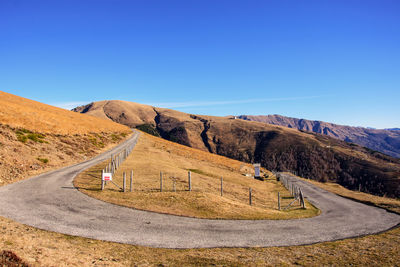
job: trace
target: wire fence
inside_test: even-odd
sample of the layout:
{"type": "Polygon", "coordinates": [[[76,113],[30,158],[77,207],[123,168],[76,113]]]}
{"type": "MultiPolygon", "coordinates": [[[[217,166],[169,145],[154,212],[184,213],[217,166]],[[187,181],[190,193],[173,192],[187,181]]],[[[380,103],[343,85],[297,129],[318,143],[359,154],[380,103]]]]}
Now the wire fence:
{"type": "MultiPolygon", "coordinates": [[[[291,206],[296,202],[298,201],[300,206],[305,209],[306,207],[303,193],[300,187],[295,184],[289,179],[283,175],[282,175],[278,173],[275,175],[277,176],[277,180],[281,182],[283,185],[290,193],[293,197],[294,198],[292,202],[287,206],[282,210],[284,210],[288,209],[291,206]]],[[[281,209],[281,207],[280,203],[278,203],[279,209],[281,209]]],[[[278,198],[279,200],[279,195],[278,198]]]]}
{"type": "MultiPolygon", "coordinates": [[[[154,169],[150,170],[144,175],[135,175],[134,170],[127,170],[128,166],[124,166],[123,170],[116,172],[132,151],[128,149],[113,156],[110,160],[103,172],[109,171],[114,175],[115,181],[110,182],[122,192],[139,192],[143,193],[150,192],[168,192],[179,193],[192,192],[192,194],[201,193],[206,193],[220,196],[224,198],[257,207],[268,209],[275,209],[284,211],[296,208],[296,201],[302,208],[306,208],[303,195],[301,189],[290,183],[288,179],[277,173],[267,179],[263,182],[259,181],[256,186],[249,186],[250,180],[244,179],[234,182],[215,175],[205,175],[201,173],[183,170],[175,172],[165,172],[161,171],[157,173],[154,169]],[[280,181],[287,190],[278,187],[274,187],[276,180],[280,181]]],[[[104,183],[102,190],[106,184],[104,183]]]]}

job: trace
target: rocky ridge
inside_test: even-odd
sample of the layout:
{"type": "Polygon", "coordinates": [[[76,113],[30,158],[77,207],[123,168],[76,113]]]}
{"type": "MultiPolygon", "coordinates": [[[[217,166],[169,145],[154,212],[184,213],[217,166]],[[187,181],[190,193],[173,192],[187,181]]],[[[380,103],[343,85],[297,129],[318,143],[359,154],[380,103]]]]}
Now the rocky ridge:
{"type": "Polygon", "coordinates": [[[322,134],[348,142],[358,144],[394,157],[400,158],[400,131],[396,130],[399,128],[387,129],[377,129],[339,125],[321,121],[314,121],[310,120],[287,117],[279,115],[262,115],[258,116],[248,115],[242,115],[237,117],[244,120],[261,122],[270,124],[283,126],[300,130],[322,134]]]}

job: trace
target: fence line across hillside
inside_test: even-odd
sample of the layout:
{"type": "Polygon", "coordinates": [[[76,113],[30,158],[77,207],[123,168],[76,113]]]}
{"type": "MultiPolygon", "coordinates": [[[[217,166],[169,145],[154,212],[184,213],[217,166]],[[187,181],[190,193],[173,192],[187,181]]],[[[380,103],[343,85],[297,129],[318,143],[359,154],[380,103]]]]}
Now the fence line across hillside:
{"type": "MultiPolygon", "coordinates": [[[[106,184],[107,185],[108,180],[109,181],[110,182],[125,192],[126,184],[125,185],[126,180],[125,175],[124,173],[124,183],[122,188],[114,182],[113,182],[111,177],[113,176],[116,171],[121,165],[128,157],[131,153],[135,145],[134,143],[126,148],[120,151],[115,154],[111,154],[110,161],[106,166],[101,172],[102,173],[101,177],[102,181],[101,186],[101,190],[104,190],[106,184]],[[104,179],[104,175],[105,173],[110,174],[110,178],[108,179],[104,179]]],[[[133,177],[131,175],[131,186],[132,184],[132,179],[133,177]]]]}
{"type": "MultiPolygon", "coordinates": [[[[294,202],[299,201],[299,203],[302,208],[306,208],[304,197],[303,193],[300,187],[293,183],[288,179],[282,175],[280,174],[275,174],[277,175],[277,179],[281,182],[286,189],[290,192],[294,199],[287,207],[282,210],[284,210],[288,209],[294,202]]],[[[278,201],[278,204],[280,210],[280,201],[278,201]]],[[[278,195],[278,199],[280,198],[278,195]]]]}
{"type": "MultiPolygon", "coordinates": [[[[187,171],[187,178],[186,182],[181,176],[161,171],[159,175],[159,187],[140,189],[140,184],[134,185],[134,170],[122,172],[122,187],[112,181],[110,182],[114,185],[122,192],[135,192],[175,192],[202,192],[215,194],[231,199],[245,201],[244,197],[246,194],[244,190],[248,190],[248,205],[255,206],[271,209],[274,205],[279,210],[286,210],[293,206],[293,205],[297,200],[302,208],[306,208],[303,194],[300,188],[289,182],[290,181],[279,174],[275,174],[275,176],[283,185],[294,199],[288,205],[287,204],[289,199],[285,197],[286,204],[282,203],[282,192],[279,192],[275,203],[271,207],[271,201],[262,197],[263,192],[254,188],[237,185],[226,182],[221,176],[220,179],[215,179],[215,183],[220,185],[214,185],[215,192],[210,190],[198,189],[193,183],[193,181],[200,181],[206,184],[210,179],[206,181],[203,176],[193,176],[191,171],[187,171]],[[127,179],[129,179],[130,177],[129,188],[127,186],[127,179]],[[280,206],[284,204],[287,206],[283,208],[280,206]],[[128,178],[127,173],[131,176],[128,178]],[[242,189],[238,189],[238,187],[242,187],[242,189]],[[239,190],[243,193],[238,193],[239,190]],[[177,185],[180,185],[178,189],[177,185]]],[[[110,172],[114,175],[121,165],[131,153],[133,146],[112,156],[110,161],[104,169],[103,172],[110,172]]],[[[104,190],[106,183],[102,183],[102,190],[104,190]]],[[[152,185],[156,184],[154,179],[152,185]]]]}

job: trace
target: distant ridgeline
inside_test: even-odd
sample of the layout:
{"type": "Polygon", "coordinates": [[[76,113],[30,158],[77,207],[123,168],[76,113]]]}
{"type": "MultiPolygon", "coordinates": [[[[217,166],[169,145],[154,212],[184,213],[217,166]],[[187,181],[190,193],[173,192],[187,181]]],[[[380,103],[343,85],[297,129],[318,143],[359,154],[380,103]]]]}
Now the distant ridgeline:
{"type": "Polygon", "coordinates": [[[371,128],[355,127],[339,125],[320,121],[314,121],[287,117],[279,115],[262,115],[258,116],[246,115],[242,115],[237,117],[245,120],[262,122],[270,124],[283,126],[300,130],[313,132],[326,135],[335,138],[348,142],[358,144],[394,157],[400,158],[400,128],[396,128],[380,130],[371,128]]]}
{"type": "MultiPolygon", "coordinates": [[[[218,117],[188,114],[172,110],[153,107],[125,101],[100,101],[73,110],[105,118],[124,124],[130,127],[137,127],[141,130],[168,140],[195,148],[251,163],[260,163],[269,170],[295,172],[300,176],[321,181],[329,181],[336,182],[350,189],[362,191],[378,195],[385,195],[393,197],[400,197],[400,159],[394,158],[371,149],[360,146],[354,143],[349,143],[338,139],[340,135],[336,131],[332,131],[336,138],[311,132],[306,129],[299,130],[231,117],[218,117]]],[[[392,135],[387,137],[392,146],[399,148],[396,144],[398,136],[392,135]]],[[[328,129],[319,124],[323,133],[329,133],[328,129]]],[[[308,129],[319,128],[314,125],[310,125],[308,129]]],[[[396,135],[396,131],[391,131],[396,135]]]]}

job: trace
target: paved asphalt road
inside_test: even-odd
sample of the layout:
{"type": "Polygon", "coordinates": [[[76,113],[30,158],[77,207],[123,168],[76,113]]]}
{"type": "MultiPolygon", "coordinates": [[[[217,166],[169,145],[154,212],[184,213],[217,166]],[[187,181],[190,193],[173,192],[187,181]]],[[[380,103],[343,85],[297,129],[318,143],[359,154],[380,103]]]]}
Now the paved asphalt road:
{"type": "Polygon", "coordinates": [[[177,248],[226,247],[282,246],[308,244],[318,242],[335,240],[380,232],[388,229],[400,223],[400,216],[378,208],[368,206],[345,199],[316,187],[308,183],[289,176],[287,177],[300,186],[305,196],[322,210],[322,214],[314,218],[291,220],[213,220],[182,217],[135,210],[106,203],[89,197],[76,190],[72,184],[74,177],[83,170],[109,157],[113,153],[129,145],[135,144],[137,139],[137,133],[132,138],[116,148],[89,161],[48,173],[10,185],[0,187],[0,215],[24,224],[47,230],[73,235],[109,241],[154,247],[177,248]]]}

